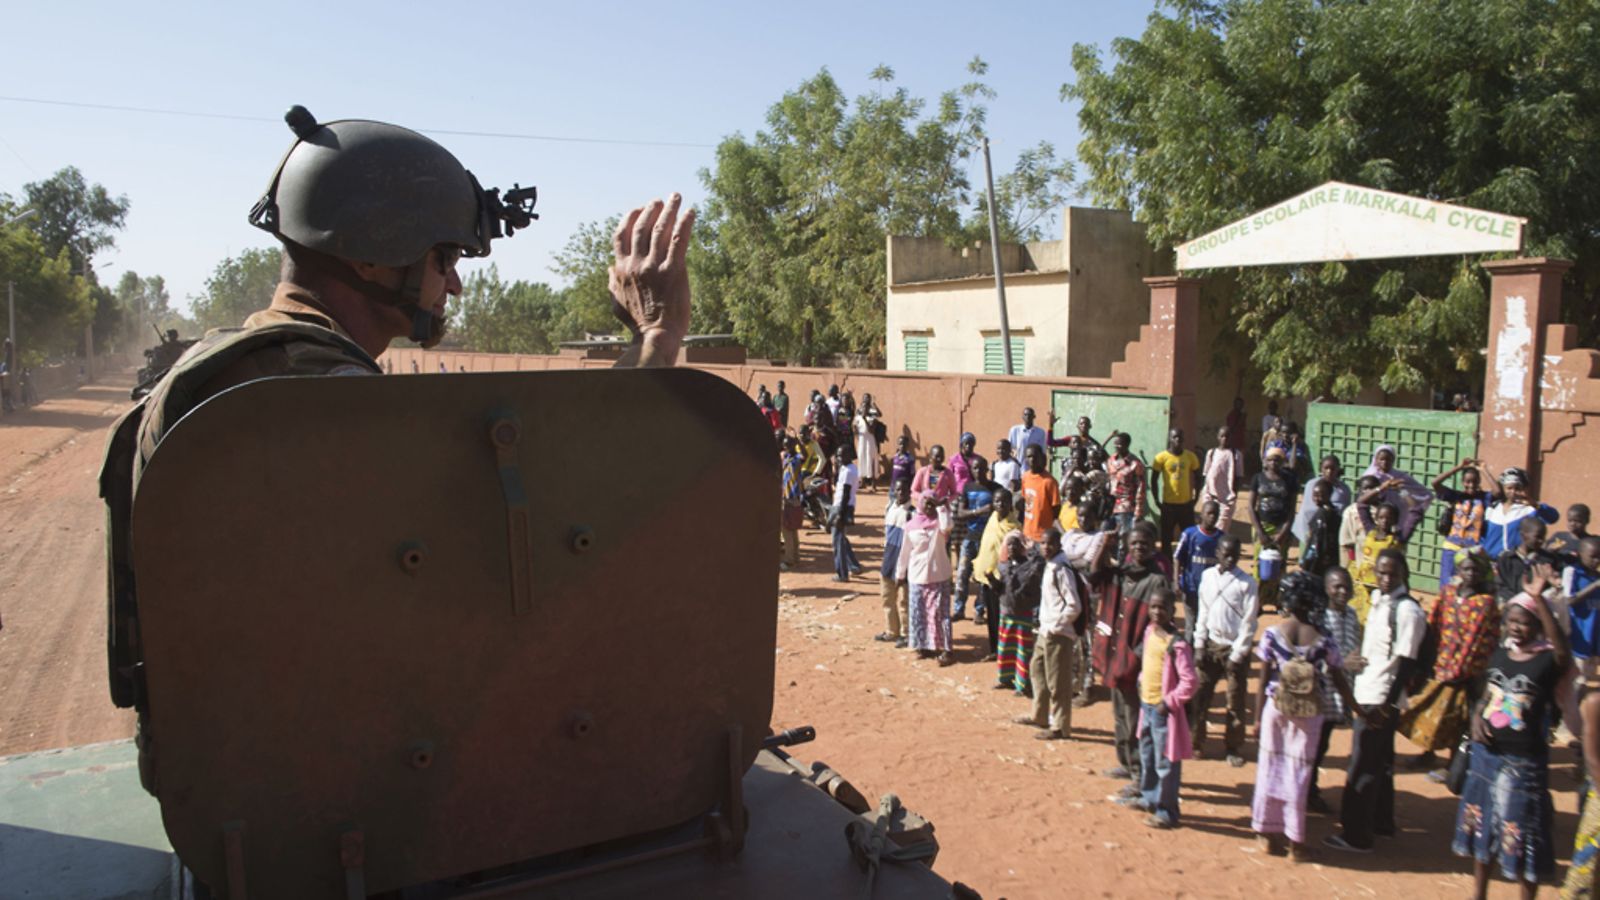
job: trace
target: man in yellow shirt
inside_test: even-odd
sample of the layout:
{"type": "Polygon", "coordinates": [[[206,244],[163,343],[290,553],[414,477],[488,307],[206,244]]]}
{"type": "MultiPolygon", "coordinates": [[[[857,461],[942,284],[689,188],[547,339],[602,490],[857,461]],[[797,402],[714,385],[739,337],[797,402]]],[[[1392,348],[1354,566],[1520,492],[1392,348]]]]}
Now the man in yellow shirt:
{"type": "Polygon", "coordinates": [[[1160,510],[1159,533],[1161,551],[1164,556],[1171,557],[1176,536],[1195,523],[1195,473],[1200,467],[1199,459],[1193,452],[1185,449],[1183,431],[1175,428],[1169,431],[1167,449],[1155,456],[1150,467],[1151,490],[1158,501],[1160,510]]]}

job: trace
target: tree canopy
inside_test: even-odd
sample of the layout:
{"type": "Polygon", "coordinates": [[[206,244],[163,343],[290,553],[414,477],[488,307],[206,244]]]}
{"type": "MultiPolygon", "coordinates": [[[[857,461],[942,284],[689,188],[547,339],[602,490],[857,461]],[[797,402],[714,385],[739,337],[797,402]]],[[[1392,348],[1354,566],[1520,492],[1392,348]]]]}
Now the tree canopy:
{"type": "MultiPolygon", "coordinates": [[[[1569,280],[1570,308],[1586,310],[1593,337],[1600,278],[1600,121],[1591,112],[1600,106],[1600,7],[1592,3],[1530,3],[1520,0],[1176,0],[1152,16],[1142,37],[1113,42],[1109,71],[1091,45],[1073,47],[1076,81],[1063,87],[1063,97],[1080,101],[1084,138],[1077,151],[1094,201],[1134,211],[1157,246],[1175,245],[1328,180],[1340,180],[1529,218],[1524,253],[1579,260],[1569,280]]],[[[1217,361],[1247,354],[1271,393],[1350,398],[1368,383],[1392,392],[1456,380],[1480,363],[1486,328],[1485,278],[1476,260],[1444,257],[1245,269],[1211,274],[1203,290],[1227,309],[1228,330],[1215,349],[1217,361]]]]}
{"type": "MultiPolygon", "coordinates": [[[[936,236],[955,242],[977,233],[987,240],[987,218],[963,219],[974,204],[967,174],[968,161],[983,133],[987,101],[995,95],[981,80],[988,67],[976,57],[967,68],[972,80],[929,103],[894,85],[894,71],[883,65],[871,72],[872,89],[851,100],[827,68],[801,83],[769,109],[766,128],[750,138],[735,134],[718,145],[715,166],[700,175],[710,195],[695,230],[701,234],[690,257],[697,305],[705,305],[704,325],[728,327],[756,354],[810,359],[823,352],[882,352],[886,291],[886,235],[936,236]]],[[[1051,206],[1071,172],[1055,160],[1053,148],[1043,144],[1026,154],[1016,173],[1001,178],[1008,237],[1033,235],[1039,209],[1051,206]]]]}
{"type": "Polygon", "coordinates": [[[253,313],[269,306],[279,279],[281,255],[277,248],[255,248],[220,261],[206,282],[203,294],[191,298],[193,316],[201,330],[219,327],[238,327],[253,313]]]}
{"type": "Polygon", "coordinates": [[[54,256],[68,247],[80,263],[97,252],[115,246],[115,233],[123,228],[130,205],[126,196],[112,196],[106,188],[98,184],[89,184],[77,167],[67,166],[49,178],[24,185],[25,205],[37,212],[28,225],[42,238],[47,254],[54,256]]]}

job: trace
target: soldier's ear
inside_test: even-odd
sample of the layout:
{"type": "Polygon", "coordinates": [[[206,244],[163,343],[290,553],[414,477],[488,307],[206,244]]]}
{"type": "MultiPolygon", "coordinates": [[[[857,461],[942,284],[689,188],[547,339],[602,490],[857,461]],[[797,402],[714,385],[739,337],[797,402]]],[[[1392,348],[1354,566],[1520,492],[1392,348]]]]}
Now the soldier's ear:
{"type": "Polygon", "coordinates": [[[399,284],[401,277],[399,270],[392,267],[370,263],[350,260],[345,260],[344,263],[349,266],[356,276],[364,281],[387,287],[395,287],[399,284]]]}

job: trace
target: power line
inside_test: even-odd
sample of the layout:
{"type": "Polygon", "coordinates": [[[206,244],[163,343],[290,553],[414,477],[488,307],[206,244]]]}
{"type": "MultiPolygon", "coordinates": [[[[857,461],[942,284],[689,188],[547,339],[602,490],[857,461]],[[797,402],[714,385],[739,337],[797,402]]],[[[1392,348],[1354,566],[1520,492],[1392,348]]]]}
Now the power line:
{"type": "MultiPolygon", "coordinates": [[[[531,141],[606,145],[712,149],[717,145],[690,142],[584,137],[553,135],[424,128],[416,128],[419,132],[441,135],[531,141]]],[[[206,119],[266,123],[282,122],[281,118],[86,102],[9,96],[0,96],[0,101],[60,107],[206,119]]]]}

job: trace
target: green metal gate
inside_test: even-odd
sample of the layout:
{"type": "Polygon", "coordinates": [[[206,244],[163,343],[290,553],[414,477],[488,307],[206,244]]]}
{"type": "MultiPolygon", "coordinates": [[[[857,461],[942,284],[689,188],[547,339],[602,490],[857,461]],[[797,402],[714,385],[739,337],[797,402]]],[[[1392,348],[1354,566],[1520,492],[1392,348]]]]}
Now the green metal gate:
{"type": "MultiPolygon", "coordinates": [[[[1478,414],[1313,402],[1308,409],[1306,437],[1315,465],[1324,455],[1336,455],[1344,467],[1346,480],[1354,491],[1355,482],[1368,467],[1376,447],[1387,443],[1396,449],[1395,467],[1425,485],[1464,458],[1476,455],[1478,414]]],[[[1436,527],[1440,504],[1434,503],[1414,532],[1406,552],[1411,572],[1411,587],[1417,591],[1438,591],[1440,540],[1436,527]]]]}
{"type": "MultiPolygon", "coordinates": [[[[1154,457],[1165,449],[1171,413],[1170,397],[1166,395],[1144,395],[1057,390],[1052,392],[1052,408],[1057,418],[1056,437],[1076,433],[1076,422],[1079,417],[1088,416],[1093,422],[1092,434],[1103,442],[1113,429],[1130,435],[1130,452],[1139,457],[1148,468],[1154,457]]],[[[1054,452],[1052,473],[1060,473],[1059,461],[1066,455],[1063,447],[1054,452]]],[[[1153,503],[1153,499],[1148,497],[1146,502],[1153,503]]]]}

